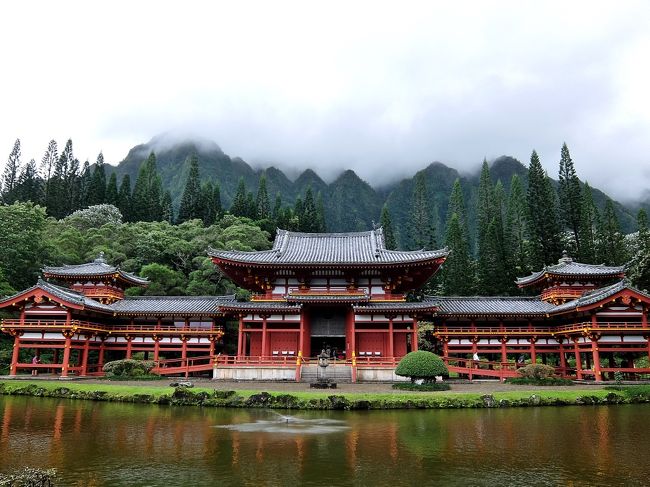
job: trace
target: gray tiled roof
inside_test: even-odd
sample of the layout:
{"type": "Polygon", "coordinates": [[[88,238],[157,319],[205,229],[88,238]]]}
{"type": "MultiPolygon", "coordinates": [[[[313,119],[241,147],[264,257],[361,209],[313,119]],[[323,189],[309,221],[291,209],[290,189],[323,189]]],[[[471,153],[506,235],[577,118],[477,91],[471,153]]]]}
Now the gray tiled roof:
{"type": "Polygon", "coordinates": [[[430,300],[426,300],[421,302],[404,302],[400,301],[390,302],[371,302],[363,305],[353,306],[354,311],[362,313],[365,312],[380,312],[384,311],[391,312],[431,311],[433,311],[436,307],[436,303],[430,300]]]}
{"type": "Polygon", "coordinates": [[[332,293],[324,292],[320,293],[316,292],[305,293],[297,292],[290,290],[288,295],[285,296],[288,302],[313,302],[317,301],[322,302],[337,302],[344,303],[367,302],[370,298],[367,291],[363,290],[363,292],[353,293],[332,293]]]}
{"type": "Polygon", "coordinates": [[[439,315],[514,315],[518,314],[525,315],[544,315],[553,311],[557,307],[542,300],[538,297],[449,297],[431,296],[427,298],[437,304],[439,315]]]}
{"type": "Polygon", "coordinates": [[[518,278],[515,282],[519,285],[531,284],[535,282],[546,274],[550,274],[556,276],[591,276],[614,277],[618,276],[624,272],[624,266],[611,266],[586,264],[575,262],[568,256],[561,258],[558,264],[552,266],[548,266],[541,270],[523,278],[518,278]]]}
{"type": "Polygon", "coordinates": [[[63,301],[94,310],[110,312],[111,310],[110,306],[106,305],[87,297],[82,294],[64,287],[58,286],[43,280],[39,279],[36,285],[30,288],[0,300],[1,303],[8,301],[16,297],[24,294],[28,294],[35,290],[40,289],[62,300],[63,301]]]}
{"type": "Polygon", "coordinates": [[[233,302],[221,305],[221,309],[228,311],[255,311],[259,310],[261,311],[280,312],[284,311],[295,312],[299,312],[301,308],[301,304],[290,304],[283,302],[273,302],[253,301],[241,302],[233,301],[233,302]]]}
{"type": "Polygon", "coordinates": [[[249,252],[208,249],[208,254],[213,257],[245,263],[276,264],[397,264],[420,262],[447,256],[449,252],[445,249],[430,251],[423,250],[415,251],[394,251],[385,249],[383,232],[381,228],[372,231],[348,233],[303,233],[278,230],[272,250],[249,252]]]}
{"type": "Polygon", "coordinates": [[[650,296],[643,292],[627,284],[626,280],[621,280],[621,281],[606,287],[595,290],[585,294],[579,298],[554,307],[554,312],[558,313],[575,310],[575,309],[592,305],[607,299],[625,289],[629,289],[650,299],[650,296]]]}
{"type": "Polygon", "coordinates": [[[78,265],[66,265],[59,267],[51,267],[47,266],[43,268],[43,273],[54,277],[99,276],[109,275],[117,273],[125,280],[136,285],[146,285],[150,282],[146,279],[124,271],[117,267],[107,264],[103,258],[102,254],[92,262],[78,265]]]}
{"type": "Polygon", "coordinates": [[[145,314],[197,315],[204,314],[219,314],[221,305],[228,304],[235,301],[234,295],[228,296],[154,296],[128,297],[112,304],[111,308],[114,313],[118,315],[145,314]]]}

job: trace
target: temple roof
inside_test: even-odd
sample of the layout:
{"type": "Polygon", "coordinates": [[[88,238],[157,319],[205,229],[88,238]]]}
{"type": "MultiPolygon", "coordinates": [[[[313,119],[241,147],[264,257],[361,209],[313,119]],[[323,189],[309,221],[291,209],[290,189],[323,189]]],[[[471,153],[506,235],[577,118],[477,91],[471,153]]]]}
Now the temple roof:
{"type": "Polygon", "coordinates": [[[230,303],[225,303],[220,306],[221,309],[225,311],[240,311],[242,312],[265,311],[277,313],[286,312],[295,313],[299,313],[301,309],[301,304],[291,304],[284,302],[275,302],[253,301],[240,302],[234,301],[230,303]]]}
{"type": "Polygon", "coordinates": [[[260,264],[302,264],[311,265],[318,264],[325,265],[358,264],[364,265],[373,264],[401,264],[428,261],[446,257],[449,252],[445,249],[430,251],[423,250],[413,251],[399,251],[387,250],[384,243],[383,230],[380,228],[364,232],[342,233],[303,233],[278,230],[272,250],[251,252],[208,249],[208,254],[212,257],[241,263],[260,264]]]}
{"type": "Polygon", "coordinates": [[[296,290],[290,290],[288,294],[285,297],[288,302],[315,302],[338,303],[349,303],[366,302],[371,298],[366,290],[361,290],[354,292],[320,291],[311,291],[307,292],[296,290]]]}
{"type": "Polygon", "coordinates": [[[372,302],[361,305],[353,306],[353,310],[358,313],[391,312],[402,312],[406,313],[419,311],[422,312],[429,311],[433,312],[436,308],[436,303],[432,301],[427,300],[420,302],[406,302],[400,301],[372,302]]]}
{"type": "Polygon", "coordinates": [[[187,315],[216,314],[221,313],[220,306],[235,302],[234,294],[226,296],[156,296],[128,297],[122,300],[117,301],[110,306],[113,312],[118,315],[149,314],[187,315]]]}
{"type": "Polygon", "coordinates": [[[47,266],[43,268],[43,273],[45,277],[52,278],[61,278],[66,279],[80,277],[99,277],[117,275],[127,282],[133,285],[146,286],[150,282],[146,279],[124,271],[117,267],[107,264],[103,256],[103,251],[93,262],[76,265],[66,265],[59,267],[51,267],[47,266]]]}
{"type": "Polygon", "coordinates": [[[596,304],[609,298],[626,289],[638,294],[644,296],[650,300],[650,295],[647,294],[629,285],[624,279],[609,286],[586,293],[579,298],[554,307],[554,312],[558,313],[576,310],[596,304]]]}
{"type": "Polygon", "coordinates": [[[617,277],[625,273],[624,266],[611,266],[586,264],[575,262],[566,254],[560,259],[558,264],[544,267],[541,271],[536,272],[530,275],[516,280],[517,286],[522,287],[536,283],[543,279],[548,275],[560,277],[617,277]]]}
{"type": "Polygon", "coordinates": [[[542,300],[538,297],[452,297],[428,296],[427,299],[433,301],[438,308],[438,315],[522,315],[526,316],[539,315],[545,315],[556,309],[556,306],[542,300]]]}
{"type": "Polygon", "coordinates": [[[24,295],[28,295],[35,291],[40,290],[51,295],[60,300],[78,306],[89,309],[101,311],[110,312],[112,307],[105,305],[93,299],[87,297],[82,294],[67,288],[55,285],[46,281],[39,279],[36,285],[13,295],[0,300],[0,304],[11,301],[20,296],[24,295]]]}

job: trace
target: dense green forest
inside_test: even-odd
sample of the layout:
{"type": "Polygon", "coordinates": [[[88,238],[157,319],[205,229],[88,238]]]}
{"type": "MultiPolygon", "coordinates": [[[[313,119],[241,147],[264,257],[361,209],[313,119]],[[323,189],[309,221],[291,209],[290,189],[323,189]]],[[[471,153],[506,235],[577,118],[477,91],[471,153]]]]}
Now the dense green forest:
{"type": "Polygon", "coordinates": [[[306,171],[293,183],[278,169],[255,172],[243,161],[229,158],[214,145],[180,144],[155,153],[147,146],[136,146],[117,168],[105,164],[101,152],[94,164],[78,162],[70,139],[59,154],[57,143],[51,140],[40,163],[22,162],[19,139],[10,153],[2,179],[0,216],[2,252],[0,256],[0,295],[33,285],[42,266],[87,262],[103,250],[109,261],[153,280],[146,294],[217,294],[239,292],[210,262],[205,253],[207,246],[249,250],[270,248],[276,228],[310,232],[363,230],[377,221],[384,227],[387,247],[407,249],[448,247],[452,252],[441,273],[423,291],[447,294],[517,294],[514,278],[556,262],[564,250],[584,263],[628,264],[628,275],[639,288],[650,288],[650,240],[646,213],[642,208],[633,219],[629,211],[579,179],[566,144],[560,149],[558,181],[550,179],[533,150],[528,168],[512,158],[500,158],[489,165],[485,160],[477,178],[460,177],[457,171],[437,163],[383,192],[375,190],[349,170],[328,186],[312,171],[306,171]]]}

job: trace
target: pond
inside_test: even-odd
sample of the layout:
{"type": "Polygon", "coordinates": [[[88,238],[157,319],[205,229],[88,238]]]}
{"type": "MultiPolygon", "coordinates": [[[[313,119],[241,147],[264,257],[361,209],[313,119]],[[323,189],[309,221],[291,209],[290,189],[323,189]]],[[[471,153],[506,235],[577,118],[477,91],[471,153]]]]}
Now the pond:
{"type": "Polygon", "coordinates": [[[0,470],[5,472],[22,466],[55,467],[58,471],[58,485],[128,486],[223,485],[462,485],[647,485],[650,469],[647,454],[650,449],[650,405],[503,409],[342,412],[277,412],[265,410],[210,409],[92,402],[23,397],[0,397],[0,470]]]}

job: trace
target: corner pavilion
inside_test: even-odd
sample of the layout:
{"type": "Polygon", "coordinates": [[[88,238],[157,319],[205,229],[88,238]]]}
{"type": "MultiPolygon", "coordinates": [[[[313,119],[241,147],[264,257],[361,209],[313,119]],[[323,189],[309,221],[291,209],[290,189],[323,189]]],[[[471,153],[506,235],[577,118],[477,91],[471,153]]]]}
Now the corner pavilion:
{"type": "Polygon", "coordinates": [[[129,286],[146,286],[148,281],[108,264],[102,256],[87,264],[43,268],[43,278],[35,286],[0,301],[0,307],[13,312],[14,318],[2,320],[1,330],[15,338],[10,375],[34,368],[64,377],[100,375],[106,359],[129,358],[138,351],[157,362],[154,372],[169,375],[211,373],[215,379],[312,380],[316,374],[314,357],[326,348],[333,358],[330,372],[339,380],[364,381],[397,379],[392,371],[400,357],[417,348],[418,325],[423,321],[434,323],[429,337],[452,371],[472,377],[504,378],[516,375],[517,358],[552,363],[561,376],[602,381],[619,371],[632,376],[650,373],[650,369],[635,368],[634,360],[650,356],[650,330],[648,323],[650,296],[627,285],[623,268],[576,263],[566,255],[556,264],[517,281],[518,287],[539,289],[538,297],[449,297],[427,296],[420,302],[406,302],[406,294],[421,287],[444,264],[448,250],[395,251],[386,249],[382,228],[364,232],[308,234],[278,230],[272,250],[248,252],[208,249],[210,258],[234,283],[253,292],[251,301],[239,302],[232,296],[127,297],[123,292],[129,286]],[[39,357],[44,350],[52,351],[52,363],[35,364],[21,360],[21,349],[39,357]],[[224,335],[226,321],[238,323],[236,338],[224,335]],[[224,355],[224,341],[236,340],[235,355],[224,355]],[[480,364],[470,358],[477,354],[483,359],[480,364]]]}

